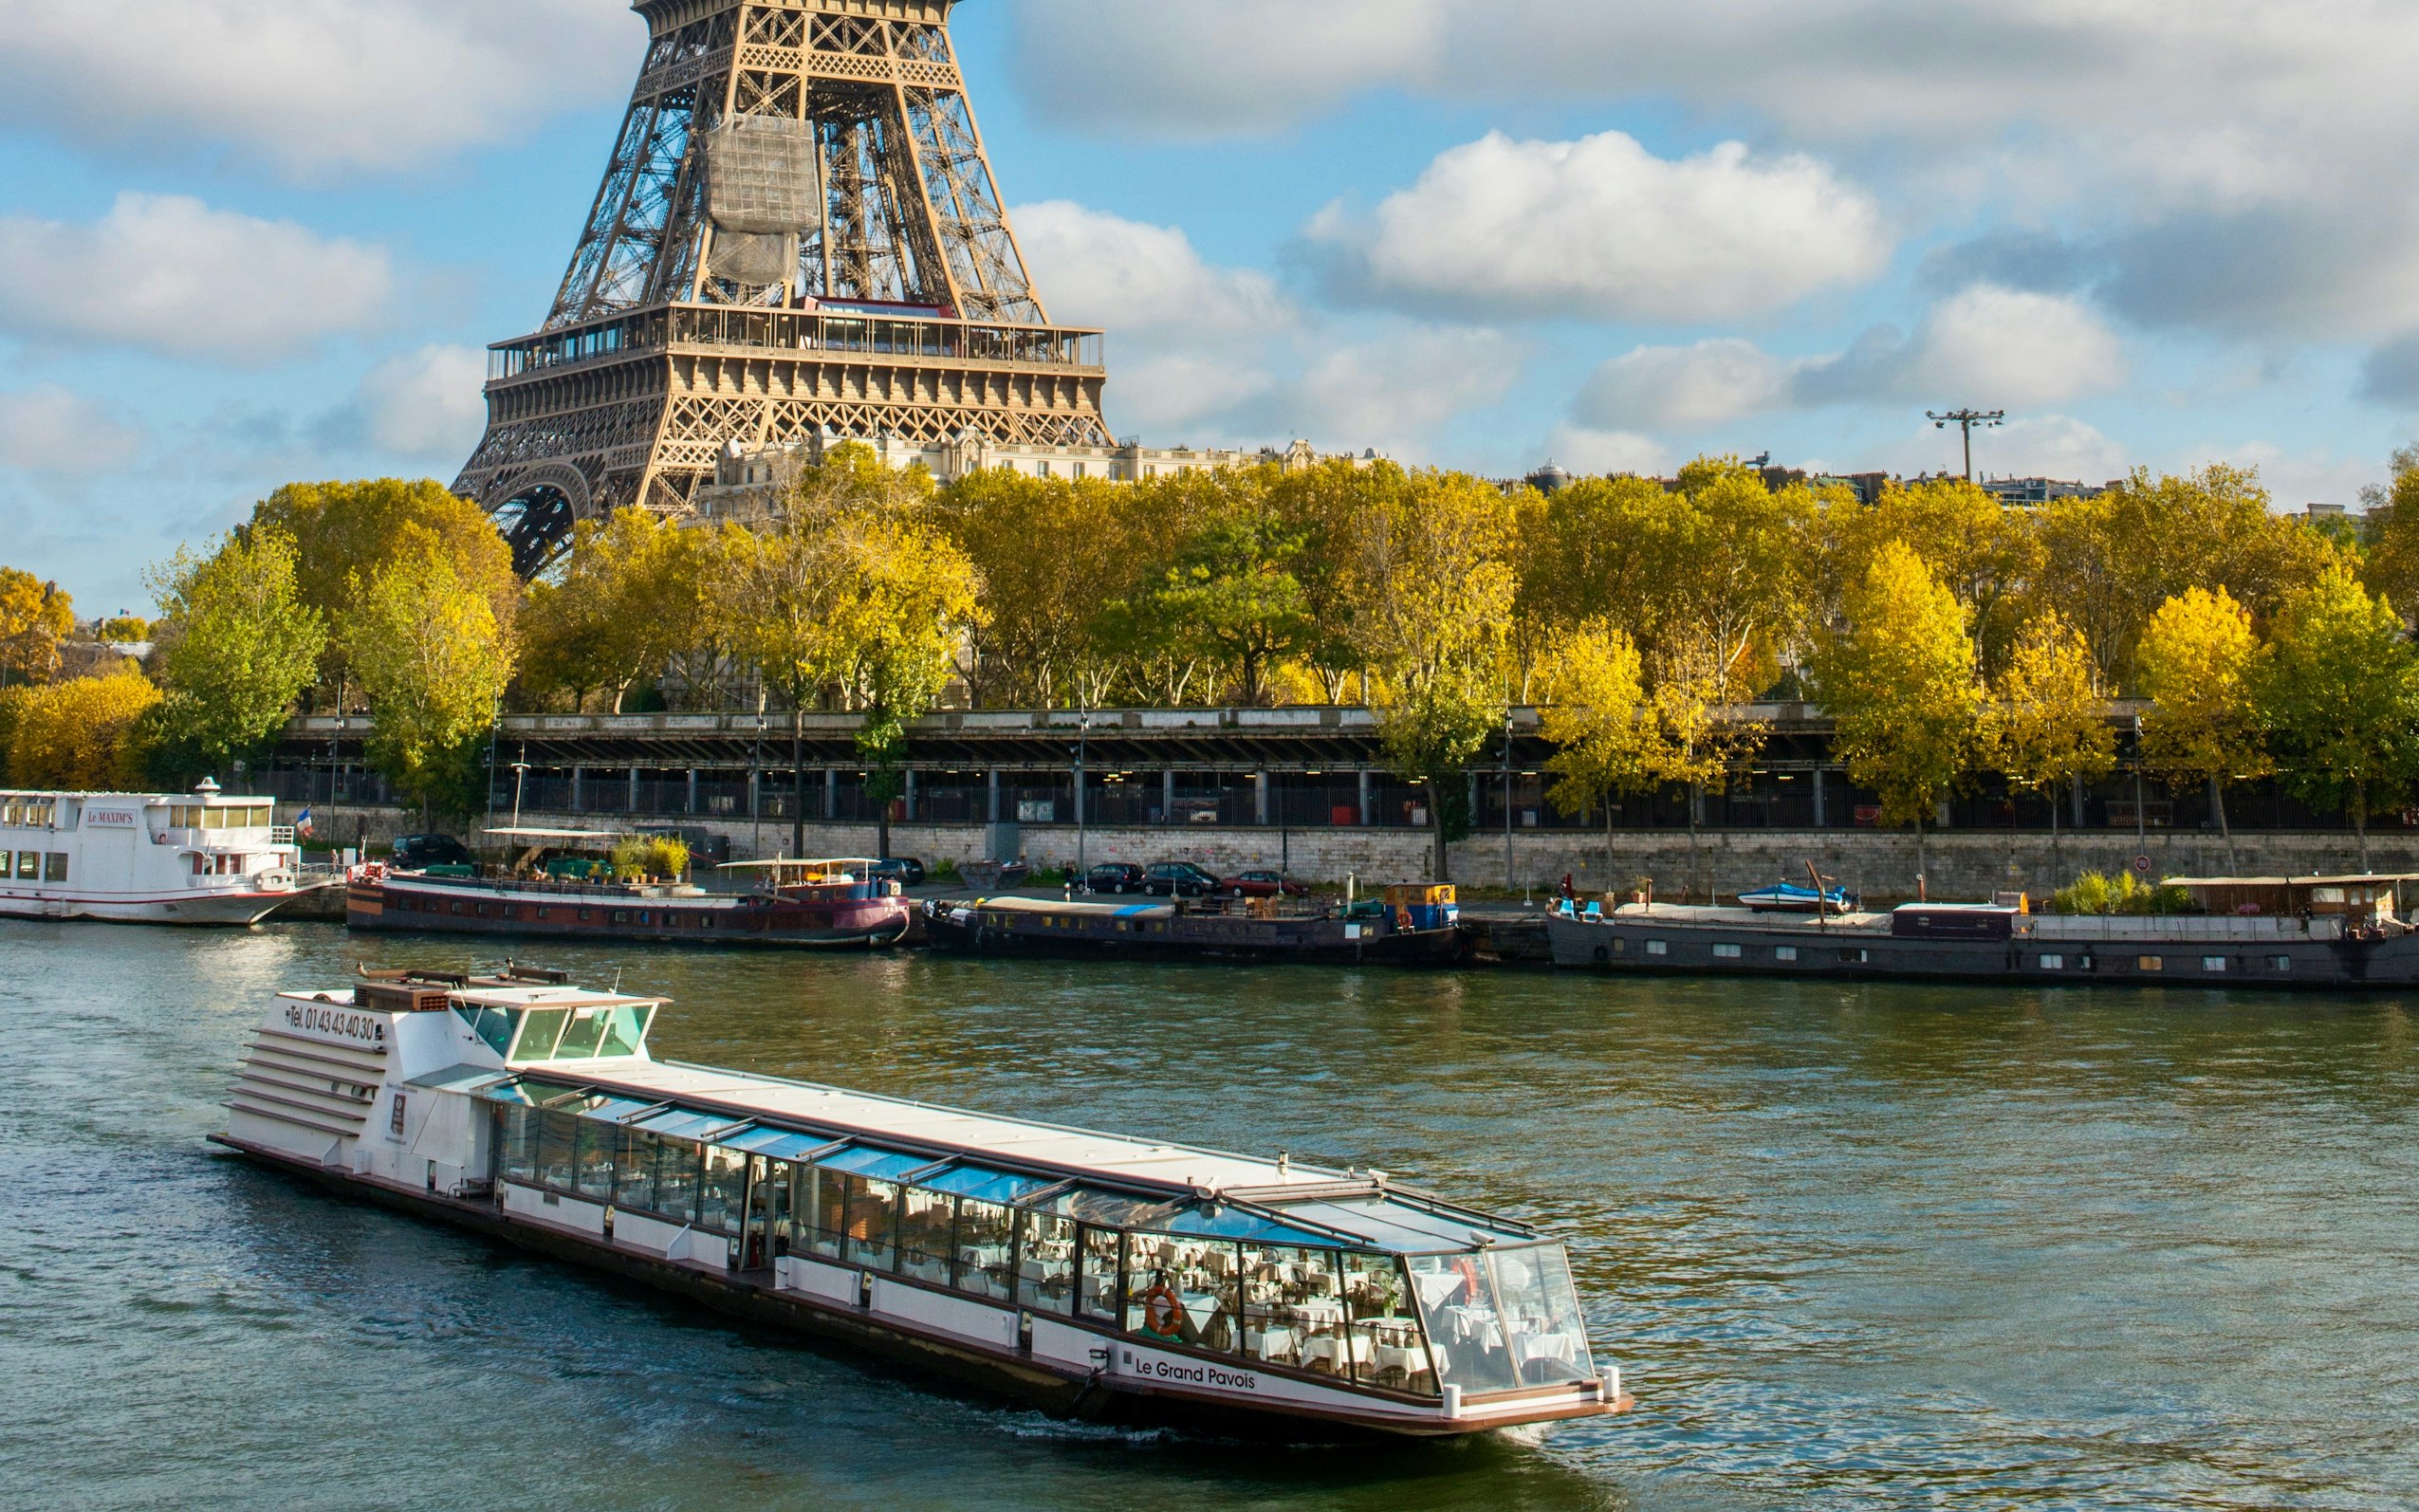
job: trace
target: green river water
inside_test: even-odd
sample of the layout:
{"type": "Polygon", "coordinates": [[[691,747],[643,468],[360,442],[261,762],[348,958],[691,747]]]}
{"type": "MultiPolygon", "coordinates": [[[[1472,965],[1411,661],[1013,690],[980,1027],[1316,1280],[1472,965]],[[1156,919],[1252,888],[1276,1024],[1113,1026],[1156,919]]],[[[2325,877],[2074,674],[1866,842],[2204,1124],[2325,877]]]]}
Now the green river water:
{"type": "Polygon", "coordinates": [[[1385,1171],[1552,1226],[1569,1240],[1598,1359],[1620,1363],[1639,1411],[1526,1442],[1301,1450],[1073,1428],[736,1327],[693,1307],[302,1188],[207,1147],[240,1044],[273,989],[342,985],[360,950],[394,965],[492,962],[442,939],[356,942],[329,926],[277,926],[248,935],[0,922],[0,1508],[2410,1508],[2419,1503],[2419,998],[2301,999],[2176,991],[2046,991],[983,963],[931,958],[553,950],[586,982],[668,995],[657,1054],[1112,1130],[1385,1171]]]}

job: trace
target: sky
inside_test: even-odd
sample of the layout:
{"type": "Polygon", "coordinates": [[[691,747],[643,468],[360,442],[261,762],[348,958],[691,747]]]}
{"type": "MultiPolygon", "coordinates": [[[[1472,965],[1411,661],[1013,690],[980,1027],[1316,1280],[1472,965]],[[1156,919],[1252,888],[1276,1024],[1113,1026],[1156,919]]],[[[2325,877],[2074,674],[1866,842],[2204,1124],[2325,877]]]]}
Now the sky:
{"type": "MultiPolygon", "coordinates": [[[[1051,318],[1107,329],[1112,428],[1154,446],[1314,443],[1510,477],[1552,460],[1574,471],[1661,471],[1706,452],[1834,471],[1957,469],[1957,442],[1925,410],[2005,409],[2008,424],[1975,438],[1979,472],[2087,480],[2225,462],[2259,467],[2280,507],[2355,501],[2419,425],[2419,9],[2391,0],[2002,0],[1988,7],[1847,0],[965,0],[954,28],[976,114],[1051,318]]],[[[60,0],[0,0],[0,562],[58,581],[88,614],[149,608],[146,569],[183,544],[203,548],[284,481],[454,474],[482,431],[483,348],[541,323],[596,189],[646,39],[621,0],[114,0],[108,27],[60,0]]]]}

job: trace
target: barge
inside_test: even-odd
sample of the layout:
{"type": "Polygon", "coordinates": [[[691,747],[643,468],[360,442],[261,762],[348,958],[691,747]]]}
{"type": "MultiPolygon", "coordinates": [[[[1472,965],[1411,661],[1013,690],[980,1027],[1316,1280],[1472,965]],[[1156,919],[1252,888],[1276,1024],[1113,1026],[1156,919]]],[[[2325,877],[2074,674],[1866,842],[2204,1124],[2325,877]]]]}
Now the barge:
{"type": "Polygon", "coordinates": [[[2300,989],[2408,988],[2419,985],[2419,931],[2400,917],[2399,890],[2419,876],[2362,874],[2349,876],[2174,878],[2167,885],[2182,890],[2203,913],[2164,916],[2055,915],[2031,913],[2021,901],[2007,904],[1910,904],[1886,913],[1829,913],[1784,916],[1740,908],[1630,903],[1616,908],[1561,906],[1546,922],[1554,962],[1560,968],[1608,972],[2030,984],[2094,983],[2300,989]]]}
{"type": "Polygon", "coordinates": [[[374,863],[356,869],[346,883],[346,923],[358,931],[434,932],[560,940],[590,940],[805,949],[880,948],[900,943],[914,920],[898,883],[868,875],[868,862],[832,860],[747,863],[763,880],[748,894],[713,894],[693,886],[582,881],[558,877],[489,878],[437,870],[396,872],[374,863]]]}
{"type": "Polygon", "coordinates": [[[208,779],[187,795],[55,792],[0,792],[0,917],[244,928],[325,885],[305,877],[294,831],[275,824],[272,800],[225,795],[208,779]]]}
{"type": "Polygon", "coordinates": [[[1384,900],[1335,909],[1305,907],[1285,899],[1123,904],[1008,897],[929,900],[926,905],[928,941],[935,950],[982,956],[1445,967],[1461,964],[1470,952],[1453,887],[1440,885],[1389,888],[1384,900]]]}
{"type": "Polygon", "coordinates": [[[687,1296],[725,1313],[932,1372],[1071,1418],[1274,1433],[1446,1437],[1614,1413],[1628,1408],[1616,1371],[1595,1364],[1563,1246],[1528,1225],[1410,1188],[1376,1171],[1336,1171],[940,1107],[831,1087],[652,1059],[647,1038],[663,1000],[581,990],[547,973],[476,979],[397,976],[275,997],[246,1047],[218,1145],[334,1189],[687,1296]]]}

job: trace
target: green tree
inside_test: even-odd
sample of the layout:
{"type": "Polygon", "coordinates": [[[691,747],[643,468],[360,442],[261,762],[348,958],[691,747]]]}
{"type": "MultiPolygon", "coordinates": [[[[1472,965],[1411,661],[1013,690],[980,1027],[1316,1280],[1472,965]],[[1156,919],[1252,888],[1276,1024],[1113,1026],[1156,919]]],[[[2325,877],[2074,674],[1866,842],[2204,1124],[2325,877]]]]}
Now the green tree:
{"type": "Polygon", "coordinates": [[[298,697],[313,681],[328,635],[323,615],[299,601],[296,548],[290,537],[273,528],[256,527],[231,532],[206,560],[182,549],[151,575],[150,586],[165,613],[157,629],[155,665],[166,691],[156,717],[167,774],[179,781],[260,751],[280,731],[298,697]]]}
{"type": "MultiPolygon", "coordinates": [[[[282,531],[296,543],[298,596],[304,604],[327,616],[329,624],[341,624],[354,612],[357,585],[371,585],[391,563],[434,551],[444,556],[457,582],[482,596],[500,633],[512,636],[523,589],[513,569],[510,549],[481,509],[432,480],[379,480],[307,483],[284,486],[255,507],[250,524],[282,531]]],[[[323,658],[322,675],[333,699],[341,698],[347,674],[348,636],[332,636],[323,658]]]]}
{"type": "Polygon", "coordinates": [[[1582,817],[1600,808],[1607,831],[1607,890],[1616,886],[1616,800],[1653,791],[1660,781],[1665,756],[1658,727],[1645,691],[1642,659],[1632,636],[1606,618],[1590,619],[1557,642],[1539,670],[1542,736],[1557,748],[1545,769],[1559,780],[1549,795],[1556,806],[1582,817]]]}
{"type": "Polygon", "coordinates": [[[2142,721],[2142,753],[2147,765],[2175,784],[2199,783],[2207,788],[2232,868],[2239,867],[2225,802],[2225,789],[2233,781],[2267,775],[2272,769],[2254,686],[2261,650],[2248,612],[2222,588],[2213,593],[2196,587],[2164,603],[2144,633],[2137,655],[2141,692],[2152,701],[2142,721]]]}
{"type": "Polygon", "coordinates": [[[2286,784],[2311,802],[2348,807],[2357,838],[2360,865],[2369,867],[2368,821],[2373,810],[2401,799],[2419,758],[2419,663],[2389,601],[2370,595],[2349,571],[2338,567],[2287,599],[2275,618],[2270,646],[2253,679],[2257,701],[2282,757],[2286,784]]]}
{"type": "Polygon", "coordinates": [[[2272,614],[2282,601],[2339,563],[2336,548],[2298,519],[2276,515],[2255,470],[2214,465],[2188,475],[2155,477],[2139,470],[2099,498],[2054,500],[2041,513],[2043,564],[2032,591],[2035,603],[2058,609],[2090,644],[2107,685],[2123,692],[2136,687],[2134,651],[2141,633],[2163,603],[2193,587],[2225,588],[2257,618],[2272,614]]]}
{"type": "Polygon", "coordinates": [[[1436,879],[1450,878],[1449,846],[1468,834],[1471,819],[1465,782],[1471,764],[1504,728],[1506,641],[1519,581],[1511,566],[1510,507],[1499,491],[1480,480],[1457,474],[1419,474],[1406,492],[1376,512],[1362,533],[1359,577],[1367,594],[1355,618],[1366,658],[1377,673],[1376,707],[1381,744],[1391,770],[1429,788],[1436,879]]]}
{"type": "Polygon", "coordinates": [[[1896,540],[1885,544],[1843,599],[1841,625],[1821,636],[1810,665],[1818,694],[1835,723],[1835,750],[1845,762],[1852,780],[1879,793],[1884,823],[1915,825],[1919,876],[1928,868],[1923,824],[1968,768],[1982,694],[1964,610],[1911,547],[1896,540]]]}
{"type": "Polygon", "coordinates": [[[852,701],[863,717],[855,744],[869,771],[868,790],[877,806],[877,855],[890,857],[890,804],[902,793],[908,726],[934,709],[955,672],[958,641],[978,615],[975,573],[963,553],[925,519],[891,517],[866,521],[866,535],[858,546],[864,568],[858,590],[864,598],[853,654],[852,701]]]}
{"type": "Polygon", "coordinates": [[[682,529],[653,511],[633,507],[576,526],[571,549],[551,579],[530,585],[522,618],[526,685],[534,692],[567,692],[577,711],[592,691],[607,696],[611,712],[620,713],[633,690],[660,678],[674,656],[712,637],[708,599],[695,576],[720,537],[713,531],[682,529]]]}
{"type": "Polygon", "coordinates": [[[423,810],[461,818],[476,811],[480,739],[489,731],[514,670],[515,651],[487,595],[457,573],[451,552],[426,541],[384,566],[348,594],[354,604],[340,632],[352,673],[370,704],[375,721],[366,746],[371,762],[423,810]]]}
{"type": "Polygon", "coordinates": [[[18,786],[76,791],[120,791],[141,787],[147,764],[146,717],[160,700],[160,693],[129,660],[108,676],[83,678],[12,691],[15,704],[7,762],[10,781],[18,786]]]}
{"type": "Polygon", "coordinates": [[[1232,670],[1235,700],[1250,708],[1271,702],[1272,673],[1282,661],[1317,645],[1317,630],[1304,591],[1290,568],[1302,553],[1305,542],[1265,510],[1225,513],[1207,522],[1181,548],[1160,585],[1150,594],[1142,612],[1170,630],[1173,640],[1191,643],[1201,658],[1232,670]]]}
{"type": "Polygon", "coordinates": [[[1985,756],[2017,790],[2038,793],[2047,801],[2052,819],[2054,853],[2058,847],[2059,816],[2062,796],[2076,779],[2100,776],[2114,768],[2115,736],[2108,722],[2105,692],[2090,652],[2077,634],[2053,611],[2037,616],[2016,638],[2005,666],[1990,685],[1990,701],[1983,719],[1981,744],[1985,756]]]}
{"type": "Polygon", "coordinates": [[[1702,806],[1706,792],[1727,793],[1731,779],[1764,744],[1767,726],[1736,716],[1735,707],[1751,697],[1757,677],[1753,638],[1727,633],[1714,620],[1666,636],[1654,658],[1654,689],[1651,706],[1659,729],[1658,777],[1688,789],[1691,883],[1711,898],[1710,881],[1704,874],[1701,840],[1702,806]]]}
{"type": "Polygon", "coordinates": [[[2397,449],[2391,456],[2392,480],[2390,486],[2363,489],[2362,499],[2367,510],[2361,530],[2363,553],[2362,578],[2370,590],[2402,606],[2419,606],[2419,443],[2397,449]]]}
{"type": "Polygon", "coordinates": [[[1811,522],[1810,573],[1819,581],[1812,597],[1824,612],[1834,614],[1848,586],[1859,579],[1883,542],[1899,539],[1913,548],[1966,609],[1984,668],[2003,667],[2023,619],[2023,595],[2042,567],[2041,523],[2037,511],[2008,508],[1970,481],[1945,478],[1888,485],[1870,507],[1844,491],[1831,495],[1811,522]]]}
{"type": "Polygon", "coordinates": [[[13,680],[22,685],[45,682],[56,674],[60,660],[59,644],[74,628],[72,599],[53,582],[46,582],[20,569],[0,566],[0,687],[13,680]]]}

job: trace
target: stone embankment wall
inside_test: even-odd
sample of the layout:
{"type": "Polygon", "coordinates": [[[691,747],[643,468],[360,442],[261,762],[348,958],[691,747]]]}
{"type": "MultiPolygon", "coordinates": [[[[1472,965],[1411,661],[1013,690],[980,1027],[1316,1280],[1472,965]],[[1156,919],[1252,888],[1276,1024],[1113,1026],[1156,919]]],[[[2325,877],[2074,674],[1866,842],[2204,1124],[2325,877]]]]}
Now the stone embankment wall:
{"type": "MultiPolygon", "coordinates": [[[[1803,881],[1808,859],[1850,889],[1876,901],[1915,895],[1918,864],[1912,833],[1860,830],[1707,832],[1693,860],[1685,831],[1617,834],[1609,868],[1605,837],[1582,832],[1531,830],[1514,834],[1512,887],[1549,889],[1569,873],[1584,892],[1626,891],[1640,878],[1653,878],[1659,896],[1728,894],[1781,879],[1803,881]]],[[[1979,898],[2003,890],[2046,895],[2087,869],[2114,873],[2147,854],[2154,876],[2248,874],[2324,875],[2359,870],[2355,839],[2348,833],[2289,832],[2238,835],[2233,863],[2214,833],[2151,831],[2144,844],[2130,830],[2070,833],[1962,831],[1927,837],[1929,893],[1938,898],[1979,898]]],[[[1082,839],[1087,862],[1190,859],[1218,873],[1283,863],[1303,878],[1339,883],[1351,875],[1366,886],[1429,877],[1432,846],[1424,832],[1387,829],[1093,828],[1082,839]]],[[[893,854],[961,864],[987,857],[988,838],[983,826],[893,824],[893,854]]],[[[381,844],[418,828],[416,818],[396,810],[315,807],[321,845],[381,844]]],[[[637,820],[713,830],[730,838],[734,859],[786,851],[788,824],[699,818],[637,820]]],[[[1452,848],[1452,879],[1468,886],[1502,887],[1505,880],[1505,838],[1480,835],[1452,848]]],[[[1064,868],[1077,860],[1078,834],[1071,826],[1023,828],[1018,849],[1035,867],[1064,868]]],[[[812,856],[871,855],[877,839],[871,823],[808,824],[806,848],[812,856]]],[[[2373,836],[2370,859],[2373,870],[2419,874],[2419,837],[2398,829],[2373,836]]],[[[627,821],[605,816],[524,814],[527,827],[614,828],[627,821]]]]}

